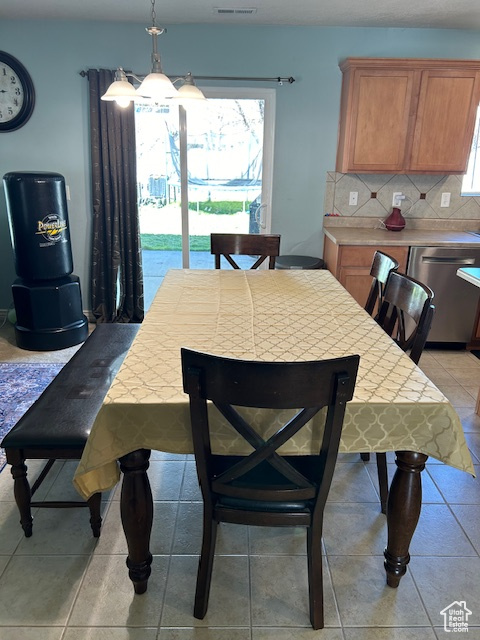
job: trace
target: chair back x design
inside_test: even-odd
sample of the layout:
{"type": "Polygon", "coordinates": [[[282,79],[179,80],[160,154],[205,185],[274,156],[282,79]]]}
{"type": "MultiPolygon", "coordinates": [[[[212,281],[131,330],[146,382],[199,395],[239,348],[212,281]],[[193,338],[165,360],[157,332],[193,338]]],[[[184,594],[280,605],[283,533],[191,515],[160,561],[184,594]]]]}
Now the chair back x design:
{"type": "MultiPolygon", "coordinates": [[[[334,470],[347,401],[352,400],[359,362],[358,355],[329,360],[309,362],[260,362],[229,359],[181,349],[184,391],[189,395],[191,424],[197,472],[204,503],[203,539],[198,571],[194,610],[194,616],[202,620],[207,610],[214,555],[217,522],[225,522],[249,525],[278,526],[306,526],[311,623],[314,629],[323,628],[323,591],[321,541],[324,509],[334,470]],[[210,435],[209,410],[219,412],[253,450],[248,456],[213,455],[210,435]],[[319,451],[312,455],[281,456],[278,449],[296,434],[325,406],[324,433],[319,426],[319,451]],[[275,409],[273,414],[267,413],[264,419],[269,425],[267,439],[248,422],[245,413],[249,409],[275,409]],[[278,410],[287,410],[291,416],[283,427],[278,424],[278,410]],[[215,406],[207,407],[207,399],[215,406]]],[[[321,426],[324,414],[319,414],[321,426]]]]}
{"type": "Polygon", "coordinates": [[[215,269],[221,269],[221,257],[222,255],[235,270],[241,268],[231,256],[234,255],[243,255],[260,256],[249,269],[257,269],[268,257],[268,269],[275,269],[275,259],[279,256],[280,246],[280,235],[274,234],[231,234],[211,233],[211,252],[215,257],[215,269]]]}
{"type": "Polygon", "coordinates": [[[373,278],[371,288],[365,306],[365,310],[371,315],[373,315],[374,309],[377,308],[377,314],[383,301],[384,289],[389,275],[391,271],[396,271],[400,264],[392,257],[380,251],[375,251],[370,273],[373,278]]]}

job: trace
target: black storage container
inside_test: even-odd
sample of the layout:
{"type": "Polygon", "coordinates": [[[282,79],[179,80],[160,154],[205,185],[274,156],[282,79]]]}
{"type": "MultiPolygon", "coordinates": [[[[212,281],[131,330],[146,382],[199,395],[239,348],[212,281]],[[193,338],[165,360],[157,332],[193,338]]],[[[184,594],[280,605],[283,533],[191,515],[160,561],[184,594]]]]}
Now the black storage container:
{"type": "Polygon", "coordinates": [[[40,172],[10,172],[3,177],[13,247],[15,256],[15,266],[18,276],[27,280],[49,280],[63,277],[73,273],[73,261],[71,248],[65,185],[64,177],[60,174],[40,172]]]}
{"type": "Polygon", "coordinates": [[[78,344],[88,337],[88,321],[83,313],[79,278],[72,274],[73,268],[64,177],[58,173],[35,172],[10,172],[3,177],[16,271],[19,278],[11,285],[16,313],[15,333],[17,344],[20,348],[40,351],[61,349],[78,344]]]}
{"type": "Polygon", "coordinates": [[[62,349],[83,342],[88,336],[88,322],[82,311],[82,302],[79,278],[73,274],[59,279],[32,283],[20,278],[14,281],[12,288],[14,303],[17,319],[15,326],[15,331],[17,346],[27,350],[46,351],[62,349]]]}

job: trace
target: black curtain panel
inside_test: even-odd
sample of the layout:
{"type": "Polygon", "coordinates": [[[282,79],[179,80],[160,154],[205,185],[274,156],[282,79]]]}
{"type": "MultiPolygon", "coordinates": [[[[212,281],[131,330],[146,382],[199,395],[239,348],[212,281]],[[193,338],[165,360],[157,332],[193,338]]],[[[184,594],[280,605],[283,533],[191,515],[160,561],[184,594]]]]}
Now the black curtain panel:
{"type": "Polygon", "coordinates": [[[92,183],[93,231],[91,273],[92,310],[97,322],[142,322],[144,314],[143,279],[136,185],[136,161],[134,107],[122,108],[113,102],[107,102],[100,99],[114,78],[114,71],[88,69],[89,89],[91,149],[92,183]]]}

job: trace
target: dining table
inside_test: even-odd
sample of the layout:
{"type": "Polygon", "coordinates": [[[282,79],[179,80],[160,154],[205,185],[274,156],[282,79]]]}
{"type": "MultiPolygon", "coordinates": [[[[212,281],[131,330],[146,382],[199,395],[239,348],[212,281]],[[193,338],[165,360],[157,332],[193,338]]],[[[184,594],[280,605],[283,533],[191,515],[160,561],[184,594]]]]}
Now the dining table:
{"type": "MultiPolygon", "coordinates": [[[[147,472],[151,450],[182,454],[193,454],[188,397],[183,390],[180,351],[182,347],[233,358],[267,361],[302,361],[360,355],[360,363],[353,400],[347,404],[339,452],[395,452],[396,469],[389,491],[387,510],[387,535],[384,564],[388,586],[397,587],[409,564],[409,547],[421,510],[421,473],[429,456],[473,475],[475,473],[459,417],[447,398],[394,342],[327,270],[223,270],[172,270],[168,271],[96,418],[73,480],[75,487],[84,498],[114,488],[123,473],[120,505],[122,522],[128,546],[127,567],[136,593],[146,592],[152,561],[149,545],[153,516],[153,501],[147,472]]],[[[209,406],[213,453],[245,456],[245,442],[229,428],[221,414],[209,406]]],[[[285,455],[318,453],[323,421],[318,416],[280,450],[285,455]]],[[[268,436],[268,419],[254,426],[268,436]]],[[[252,409],[249,419],[258,420],[252,409]]]]}

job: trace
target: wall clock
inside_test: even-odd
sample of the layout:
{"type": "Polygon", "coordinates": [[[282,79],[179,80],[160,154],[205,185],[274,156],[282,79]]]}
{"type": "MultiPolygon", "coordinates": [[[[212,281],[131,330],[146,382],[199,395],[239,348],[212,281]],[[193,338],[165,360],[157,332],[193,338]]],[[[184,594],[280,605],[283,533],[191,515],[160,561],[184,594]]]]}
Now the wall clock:
{"type": "Polygon", "coordinates": [[[35,102],[35,93],[33,83],[29,74],[23,65],[15,58],[4,51],[0,51],[0,132],[4,132],[16,130],[25,124],[32,114],[35,102]]]}

